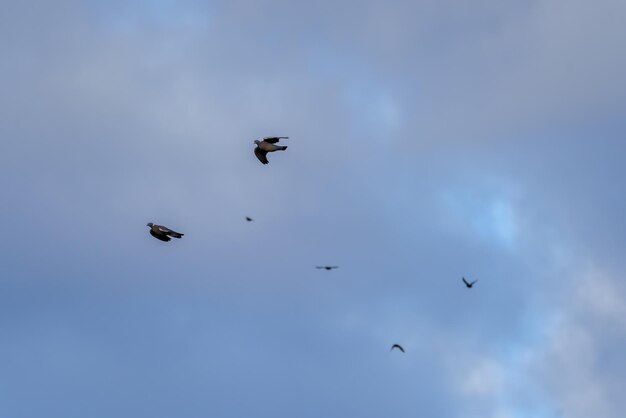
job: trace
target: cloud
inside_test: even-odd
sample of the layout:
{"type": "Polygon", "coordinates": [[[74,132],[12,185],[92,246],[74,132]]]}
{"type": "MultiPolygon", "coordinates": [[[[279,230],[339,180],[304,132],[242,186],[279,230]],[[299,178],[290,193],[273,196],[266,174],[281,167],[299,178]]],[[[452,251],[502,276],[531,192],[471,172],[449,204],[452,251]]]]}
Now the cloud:
{"type": "Polygon", "coordinates": [[[621,406],[624,293],[617,272],[622,271],[624,198],[617,192],[622,177],[624,76],[622,3],[610,0],[597,3],[552,1],[515,2],[395,1],[386,4],[262,2],[112,2],[10,3],[0,18],[0,115],[0,186],[3,191],[4,239],[0,245],[4,275],[0,296],[3,347],[2,414],[21,417],[136,416],[405,416],[548,417],[561,408],[566,416],[618,416],[621,406]],[[264,167],[253,158],[252,140],[268,134],[290,135],[289,150],[264,167]],[[148,237],[144,224],[158,221],[186,233],[185,238],[167,246],[148,237]],[[463,274],[481,280],[470,292],[459,281],[463,274]],[[328,263],[341,265],[337,272],[316,271],[313,266],[328,263]],[[408,349],[405,356],[388,350],[395,341],[408,349]]]}
{"type": "Polygon", "coordinates": [[[566,292],[568,303],[556,312],[549,321],[550,326],[545,342],[537,351],[535,359],[534,370],[538,379],[560,405],[568,416],[579,417],[586,416],[590,413],[599,413],[604,416],[613,416],[618,413],[623,403],[616,389],[623,384],[622,379],[623,363],[614,361],[613,351],[622,344],[626,335],[621,319],[623,316],[625,292],[618,284],[614,275],[594,268],[587,268],[573,278],[571,289],[566,292]]]}

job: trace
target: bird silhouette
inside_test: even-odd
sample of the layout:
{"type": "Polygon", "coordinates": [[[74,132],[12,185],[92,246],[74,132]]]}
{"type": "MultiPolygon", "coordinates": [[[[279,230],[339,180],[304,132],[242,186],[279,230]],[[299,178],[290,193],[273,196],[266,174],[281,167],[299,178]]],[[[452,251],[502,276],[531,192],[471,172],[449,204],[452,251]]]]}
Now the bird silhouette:
{"type": "Polygon", "coordinates": [[[471,282],[468,282],[463,276],[462,280],[466,287],[468,288],[472,288],[473,286],[478,280],[475,280],[471,282]]]}
{"type": "Polygon", "coordinates": [[[168,242],[172,239],[170,237],[181,239],[184,234],[174,231],[166,227],[161,225],[157,225],[150,222],[146,225],[150,228],[149,233],[155,238],[160,240],[164,242],[168,242]]]}
{"type": "Polygon", "coordinates": [[[251,222],[254,220],[251,218],[246,216],[245,218],[247,222],[251,222]]]}
{"type": "Polygon", "coordinates": [[[391,351],[395,348],[399,349],[402,353],[405,353],[405,351],[401,345],[397,344],[393,344],[390,350],[391,351]]]}
{"type": "Polygon", "coordinates": [[[267,152],[283,151],[287,149],[287,146],[283,146],[275,145],[281,139],[287,139],[290,137],[266,137],[261,140],[262,141],[256,140],[254,142],[257,146],[254,150],[254,154],[259,160],[264,165],[269,163],[267,156],[267,152]]]}
{"type": "Polygon", "coordinates": [[[339,267],[337,266],[316,266],[316,269],[324,269],[328,271],[333,270],[331,269],[336,269],[339,267]]]}

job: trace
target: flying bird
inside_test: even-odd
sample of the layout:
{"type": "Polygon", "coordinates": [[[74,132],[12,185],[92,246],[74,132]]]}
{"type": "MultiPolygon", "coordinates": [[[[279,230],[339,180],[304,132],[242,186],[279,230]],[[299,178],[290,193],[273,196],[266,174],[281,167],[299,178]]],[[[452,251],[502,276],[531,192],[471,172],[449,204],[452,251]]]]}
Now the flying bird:
{"type": "Polygon", "coordinates": [[[172,239],[169,237],[172,237],[180,239],[184,234],[174,231],[166,227],[161,225],[157,225],[150,222],[146,226],[150,227],[149,233],[155,238],[168,243],[172,239]]]}
{"type": "Polygon", "coordinates": [[[405,351],[402,346],[398,344],[394,344],[394,346],[393,344],[391,348],[390,352],[391,351],[395,348],[399,349],[402,353],[405,353],[405,351]]]}
{"type": "Polygon", "coordinates": [[[339,267],[337,266],[316,266],[316,269],[324,269],[328,271],[333,270],[331,269],[336,269],[339,267]]]}
{"type": "Polygon", "coordinates": [[[266,137],[261,140],[262,141],[256,140],[254,142],[257,146],[254,150],[254,154],[259,160],[262,164],[268,164],[267,154],[268,152],[283,151],[287,149],[287,146],[283,146],[275,145],[281,139],[287,139],[290,137],[266,137]]]}
{"type": "Polygon", "coordinates": [[[462,280],[466,287],[468,288],[472,288],[473,286],[478,280],[475,280],[471,282],[468,282],[463,276],[462,280]]]}
{"type": "Polygon", "coordinates": [[[245,218],[247,222],[251,222],[254,220],[251,218],[246,216],[245,218]]]}

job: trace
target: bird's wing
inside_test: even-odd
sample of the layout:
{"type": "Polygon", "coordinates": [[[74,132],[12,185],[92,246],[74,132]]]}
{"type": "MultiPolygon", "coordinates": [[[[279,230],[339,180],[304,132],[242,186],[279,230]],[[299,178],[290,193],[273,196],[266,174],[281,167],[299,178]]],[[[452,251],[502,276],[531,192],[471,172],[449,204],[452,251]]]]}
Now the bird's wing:
{"type": "Polygon", "coordinates": [[[152,229],[149,231],[152,236],[162,241],[167,242],[171,240],[171,238],[166,235],[164,235],[154,232],[152,229]]]}
{"type": "Polygon", "coordinates": [[[465,285],[470,285],[463,276],[462,281],[463,281],[465,285]]]}
{"type": "Polygon", "coordinates": [[[401,352],[405,353],[405,351],[402,346],[398,345],[398,349],[399,348],[401,352]]]}
{"type": "Polygon", "coordinates": [[[280,139],[287,139],[290,137],[264,137],[263,140],[264,141],[269,143],[272,144],[278,143],[280,139]]]}
{"type": "Polygon", "coordinates": [[[255,155],[262,164],[268,164],[269,162],[267,158],[267,153],[268,152],[264,151],[258,147],[257,146],[254,150],[254,153],[255,155]]]}
{"type": "Polygon", "coordinates": [[[474,285],[478,280],[474,280],[474,281],[470,283],[470,285],[474,285]]]}
{"type": "Polygon", "coordinates": [[[324,266],[316,266],[316,269],[323,269],[326,267],[324,266]]]}
{"type": "Polygon", "coordinates": [[[158,225],[157,227],[160,233],[164,234],[165,235],[169,235],[176,238],[181,238],[184,234],[177,232],[166,227],[158,225]]]}
{"type": "Polygon", "coordinates": [[[330,266],[331,269],[335,269],[339,268],[339,266],[330,266]]]}

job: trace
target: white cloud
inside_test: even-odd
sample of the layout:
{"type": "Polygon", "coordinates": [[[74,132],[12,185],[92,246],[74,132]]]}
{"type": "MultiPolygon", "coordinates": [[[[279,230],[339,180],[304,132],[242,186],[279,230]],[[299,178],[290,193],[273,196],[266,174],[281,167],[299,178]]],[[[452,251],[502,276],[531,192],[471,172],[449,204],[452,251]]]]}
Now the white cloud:
{"type": "Polygon", "coordinates": [[[465,396],[487,396],[491,397],[496,396],[503,389],[505,370],[498,362],[488,358],[484,358],[472,363],[461,385],[465,396]]]}
{"type": "Polygon", "coordinates": [[[514,249],[518,239],[518,221],[514,206],[514,199],[507,196],[511,191],[505,191],[501,193],[497,191],[487,192],[481,191],[468,184],[467,188],[461,188],[449,189],[442,193],[442,204],[445,209],[445,219],[454,221],[450,228],[459,231],[465,230],[467,234],[478,237],[485,243],[496,242],[505,249],[514,249]]]}

